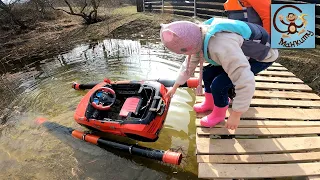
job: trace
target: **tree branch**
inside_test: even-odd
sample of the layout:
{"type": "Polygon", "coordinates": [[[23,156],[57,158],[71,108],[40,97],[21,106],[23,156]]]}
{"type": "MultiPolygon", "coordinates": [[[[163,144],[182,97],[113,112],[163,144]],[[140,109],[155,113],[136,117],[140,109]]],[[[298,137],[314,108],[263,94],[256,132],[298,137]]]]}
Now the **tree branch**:
{"type": "Polygon", "coordinates": [[[54,8],[52,5],[51,8],[55,10],[59,10],[71,15],[72,15],[72,13],[67,11],[63,9],[58,8],[54,8]]]}
{"type": "Polygon", "coordinates": [[[64,1],[67,5],[69,9],[69,11],[64,9],[59,8],[55,8],[51,3],[51,8],[55,10],[59,10],[64,12],[70,15],[74,15],[82,17],[86,22],[87,24],[91,24],[97,22],[97,11],[98,7],[97,2],[101,2],[98,0],[99,1],[93,0],[91,0],[91,4],[88,4],[88,2],[87,0],[81,1],[84,2],[83,6],[79,5],[81,6],[81,10],[77,9],[77,12],[80,10],[80,12],[78,13],[75,12],[72,7],[68,0],[64,0],[64,1]],[[91,5],[92,6],[93,10],[90,8],[87,9],[92,11],[89,12],[89,14],[85,12],[85,10],[88,6],[89,5],[91,5]]]}
{"type": "Polygon", "coordinates": [[[87,6],[87,1],[85,0],[84,5],[80,12],[81,14],[87,6]]]}
{"type": "Polygon", "coordinates": [[[96,10],[97,10],[97,5],[95,1],[96,0],[91,0],[93,9],[96,10]]]}
{"type": "Polygon", "coordinates": [[[93,13],[97,10],[92,10],[89,14],[90,18],[92,14],[93,13]]]}
{"type": "Polygon", "coordinates": [[[69,8],[71,13],[74,14],[74,12],[70,4],[67,0],[64,0],[66,4],[67,4],[69,8]]]}
{"type": "Polygon", "coordinates": [[[97,1],[97,8],[100,6],[100,2],[102,1],[98,0],[97,1]]]}
{"type": "Polygon", "coordinates": [[[73,11],[71,12],[66,11],[66,10],[58,8],[54,8],[52,5],[51,8],[55,10],[59,10],[71,15],[75,15],[83,17],[83,14],[75,13],[73,11]]]}

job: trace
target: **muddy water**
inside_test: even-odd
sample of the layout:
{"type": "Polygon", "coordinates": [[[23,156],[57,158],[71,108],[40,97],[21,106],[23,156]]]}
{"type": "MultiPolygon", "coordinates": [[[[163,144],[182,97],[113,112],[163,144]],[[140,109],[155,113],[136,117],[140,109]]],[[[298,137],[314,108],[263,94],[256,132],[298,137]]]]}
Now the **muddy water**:
{"type": "Polygon", "coordinates": [[[2,107],[2,122],[0,126],[0,179],[131,179],[197,179],[197,169],[195,153],[195,115],[191,109],[194,102],[194,92],[186,87],[178,90],[172,101],[164,127],[157,142],[153,143],[143,143],[124,138],[110,136],[110,138],[131,143],[137,143],[143,146],[165,150],[170,149],[182,152],[184,157],[180,166],[173,166],[135,156],[130,156],[124,153],[108,149],[104,149],[73,138],[68,135],[68,127],[84,130],[73,119],[73,113],[78,103],[86,92],[76,91],[70,87],[73,81],[84,83],[100,81],[107,77],[113,80],[134,80],[163,78],[174,79],[183,57],[166,51],[163,46],[155,42],[123,40],[106,40],[92,44],[80,45],[71,51],[55,57],[35,62],[18,72],[7,72],[1,75],[1,94],[0,99],[2,107]],[[50,121],[45,126],[37,126],[34,122],[37,117],[45,117],[50,121]]]}

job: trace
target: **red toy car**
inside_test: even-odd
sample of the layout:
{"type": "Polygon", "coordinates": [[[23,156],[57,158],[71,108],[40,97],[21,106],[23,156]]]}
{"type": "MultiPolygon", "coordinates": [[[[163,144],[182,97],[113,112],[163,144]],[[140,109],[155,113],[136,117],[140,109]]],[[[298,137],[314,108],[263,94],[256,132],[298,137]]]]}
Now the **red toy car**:
{"type": "MultiPolygon", "coordinates": [[[[136,140],[148,142],[153,142],[158,139],[160,131],[164,124],[169,107],[171,98],[163,98],[167,91],[166,85],[168,87],[173,85],[174,81],[163,80],[151,81],[125,81],[111,82],[108,78],[99,84],[81,84],[73,83],[73,89],[91,89],[82,99],[79,104],[74,115],[76,122],[90,129],[101,131],[131,138],[136,140]]],[[[187,83],[182,86],[197,87],[198,79],[189,79],[187,83]]]]}

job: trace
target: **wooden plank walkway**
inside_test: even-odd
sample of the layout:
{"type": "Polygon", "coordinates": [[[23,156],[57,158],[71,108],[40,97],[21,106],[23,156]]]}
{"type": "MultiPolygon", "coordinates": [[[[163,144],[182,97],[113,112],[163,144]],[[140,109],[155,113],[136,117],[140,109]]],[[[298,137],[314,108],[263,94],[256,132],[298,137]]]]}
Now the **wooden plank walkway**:
{"type": "MultiPolygon", "coordinates": [[[[239,126],[237,130],[229,130],[224,127],[231,108],[229,110],[226,115],[226,120],[222,122],[213,128],[200,127],[200,118],[211,112],[202,113],[198,113],[196,122],[197,130],[196,142],[197,150],[198,178],[217,179],[277,178],[286,177],[305,177],[308,179],[320,179],[320,97],[314,93],[310,87],[306,85],[298,78],[279,63],[274,63],[271,67],[255,76],[256,84],[256,90],[249,110],[243,114],[239,126]]],[[[196,103],[202,102],[205,98],[202,96],[196,96],[196,103]]],[[[195,72],[195,77],[198,77],[199,69],[198,67],[195,72]]]]}

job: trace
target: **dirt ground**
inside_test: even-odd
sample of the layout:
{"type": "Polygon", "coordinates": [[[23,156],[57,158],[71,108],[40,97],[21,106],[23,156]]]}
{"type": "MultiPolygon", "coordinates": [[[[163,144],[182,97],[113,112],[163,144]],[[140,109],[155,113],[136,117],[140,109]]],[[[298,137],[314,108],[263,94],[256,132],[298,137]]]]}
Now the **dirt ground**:
{"type": "MultiPolygon", "coordinates": [[[[136,6],[128,6],[112,10],[104,10],[104,12],[111,12],[105,14],[106,20],[89,26],[83,24],[81,19],[76,17],[63,14],[59,19],[48,22],[42,22],[40,26],[28,32],[17,35],[13,35],[8,32],[0,32],[0,58],[0,62],[10,66],[15,61],[19,61],[23,64],[27,64],[33,61],[50,57],[69,50],[79,43],[88,43],[92,41],[101,40],[107,38],[151,39],[159,39],[160,24],[182,19],[194,21],[195,19],[191,18],[166,14],[136,13],[136,6]]],[[[320,45],[315,49],[302,49],[280,50],[280,57],[277,61],[286,67],[298,77],[311,87],[313,88],[316,93],[320,94],[320,45]]]]}
{"type": "Polygon", "coordinates": [[[290,71],[294,73],[297,77],[303,80],[305,84],[309,85],[314,91],[316,93],[320,95],[320,46],[317,46],[316,49],[304,49],[280,50],[280,57],[277,62],[281,63],[284,66],[290,71]]]}

